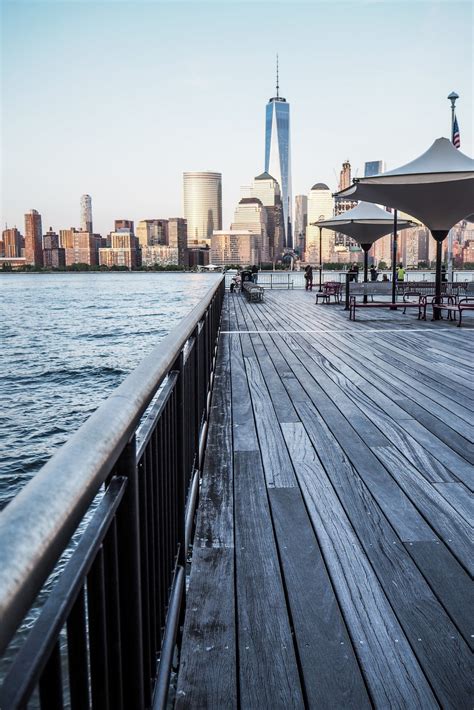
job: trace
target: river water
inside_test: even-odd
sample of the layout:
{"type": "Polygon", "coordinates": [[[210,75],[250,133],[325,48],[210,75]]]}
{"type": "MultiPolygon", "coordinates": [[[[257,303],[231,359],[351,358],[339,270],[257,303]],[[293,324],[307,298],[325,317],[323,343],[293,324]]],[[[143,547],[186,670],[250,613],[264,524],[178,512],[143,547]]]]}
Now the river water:
{"type": "Polygon", "coordinates": [[[52,455],[156,344],[195,306],[216,280],[217,275],[160,273],[110,273],[72,274],[0,274],[0,301],[2,308],[0,326],[0,510],[19,491],[52,455]]]}

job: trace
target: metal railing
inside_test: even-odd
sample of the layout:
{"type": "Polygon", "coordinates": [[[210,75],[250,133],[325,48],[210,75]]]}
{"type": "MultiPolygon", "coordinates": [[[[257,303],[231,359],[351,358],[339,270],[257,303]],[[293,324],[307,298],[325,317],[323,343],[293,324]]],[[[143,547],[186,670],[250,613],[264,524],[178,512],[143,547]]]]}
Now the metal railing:
{"type": "Polygon", "coordinates": [[[68,549],[79,523],[88,522],[40,613],[9,668],[0,691],[1,710],[24,707],[33,693],[40,708],[105,709],[165,708],[176,635],[184,613],[186,555],[191,533],[207,428],[207,419],[224,289],[222,278],[188,316],[154,349],[13,500],[0,515],[0,653],[4,652],[61,555],[68,549]],[[104,494],[95,508],[90,507],[100,490],[104,494]]]}

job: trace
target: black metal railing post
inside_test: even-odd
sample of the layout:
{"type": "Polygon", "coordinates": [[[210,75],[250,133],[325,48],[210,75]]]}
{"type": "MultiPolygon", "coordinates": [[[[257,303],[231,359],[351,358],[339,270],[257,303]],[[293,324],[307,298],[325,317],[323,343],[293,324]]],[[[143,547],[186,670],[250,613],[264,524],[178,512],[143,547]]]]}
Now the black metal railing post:
{"type": "Polygon", "coordinates": [[[120,622],[121,626],[123,679],[123,704],[125,708],[135,708],[141,710],[144,706],[144,682],[143,659],[142,626],[140,544],[138,476],[136,462],[136,439],[134,435],[117,461],[116,473],[128,479],[127,489],[117,515],[117,535],[119,559],[120,622]]]}

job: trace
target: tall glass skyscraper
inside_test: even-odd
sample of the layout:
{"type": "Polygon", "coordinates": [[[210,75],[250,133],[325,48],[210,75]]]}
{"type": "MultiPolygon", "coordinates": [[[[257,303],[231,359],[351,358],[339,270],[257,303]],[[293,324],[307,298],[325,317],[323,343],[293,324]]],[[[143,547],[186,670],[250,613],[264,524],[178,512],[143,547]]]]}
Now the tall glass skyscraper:
{"type": "Polygon", "coordinates": [[[187,228],[188,246],[210,246],[213,230],[222,230],[222,174],[215,172],[204,171],[202,172],[184,172],[183,177],[184,216],[187,221],[187,228]]]}
{"type": "Polygon", "coordinates": [[[278,181],[281,191],[284,220],[284,247],[293,248],[292,229],[292,197],[291,174],[290,131],[290,107],[285,98],[279,96],[278,69],[278,60],[277,63],[276,96],[269,99],[266,108],[265,153],[265,171],[278,181]]]}

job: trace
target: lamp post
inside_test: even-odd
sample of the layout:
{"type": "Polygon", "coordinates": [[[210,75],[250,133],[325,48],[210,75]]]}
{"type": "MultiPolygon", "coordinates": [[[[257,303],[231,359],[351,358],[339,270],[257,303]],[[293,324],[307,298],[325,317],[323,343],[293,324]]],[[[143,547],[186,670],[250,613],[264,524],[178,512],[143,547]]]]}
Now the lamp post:
{"type": "MultiPolygon", "coordinates": [[[[319,293],[322,293],[322,228],[323,227],[319,226],[319,293]]],[[[320,215],[318,221],[324,220],[325,216],[324,215],[320,215]]]]}
{"type": "MultiPolygon", "coordinates": [[[[453,270],[453,234],[451,229],[448,235],[447,255],[448,269],[448,281],[454,281],[453,270]]],[[[460,96],[454,91],[449,94],[447,98],[451,103],[451,142],[453,141],[454,133],[455,109],[455,105],[456,101],[460,96]]]]}

